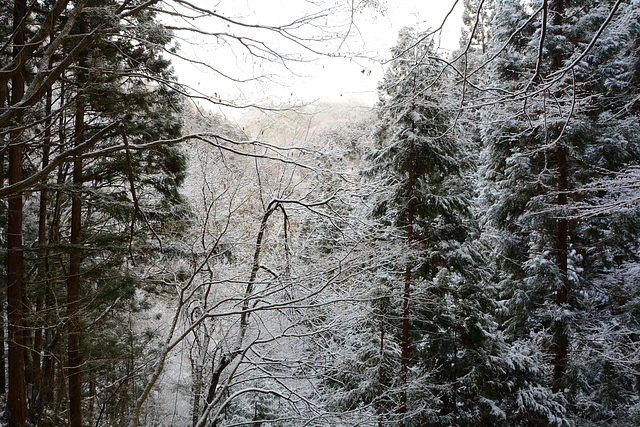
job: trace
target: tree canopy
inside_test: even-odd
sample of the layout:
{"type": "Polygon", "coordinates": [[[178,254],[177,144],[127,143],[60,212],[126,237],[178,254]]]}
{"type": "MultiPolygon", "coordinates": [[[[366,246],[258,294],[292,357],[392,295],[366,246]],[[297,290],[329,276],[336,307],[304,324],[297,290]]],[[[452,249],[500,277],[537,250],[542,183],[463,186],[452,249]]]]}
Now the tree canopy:
{"type": "Polygon", "coordinates": [[[358,11],[386,12],[381,2],[306,2],[303,17],[286,10],[275,20],[234,16],[224,5],[180,0],[17,0],[0,5],[0,208],[3,311],[0,352],[0,399],[6,406],[0,422],[9,426],[154,425],[232,426],[243,425],[514,426],[635,425],[640,422],[638,386],[639,216],[638,202],[640,43],[640,6],[633,0],[464,0],[460,47],[451,53],[439,47],[440,28],[403,28],[388,56],[374,108],[335,104],[283,105],[227,95],[180,82],[171,62],[185,60],[237,85],[264,80],[311,58],[344,56],[358,30],[358,11]],[[187,43],[187,34],[200,36],[211,49],[206,58],[187,58],[179,42],[187,43]],[[214,111],[212,105],[253,111],[232,120],[214,111]]]}

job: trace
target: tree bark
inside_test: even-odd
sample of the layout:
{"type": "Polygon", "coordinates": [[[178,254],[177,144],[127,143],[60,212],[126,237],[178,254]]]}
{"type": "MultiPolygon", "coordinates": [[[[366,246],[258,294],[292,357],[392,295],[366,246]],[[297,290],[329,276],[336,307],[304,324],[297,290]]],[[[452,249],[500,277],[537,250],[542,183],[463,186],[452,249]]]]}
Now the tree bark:
{"type": "MultiPolygon", "coordinates": [[[[39,419],[41,405],[42,387],[43,380],[42,375],[44,364],[47,359],[40,356],[44,353],[45,338],[42,326],[46,325],[45,318],[45,301],[49,292],[49,268],[47,242],[47,216],[48,194],[46,187],[40,191],[39,210],[38,233],[38,243],[43,259],[42,277],[45,284],[44,289],[38,291],[36,306],[36,321],[34,331],[33,368],[32,410],[32,415],[39,419]]],[[[52,121],[50,117],[52,101],[52,91],[48,89],[45,101],[45,121],[44,138],[42,154],[42,166],[46,167],[49,161],[49,154],[51,139],[51,131],[52,121]]],[[[45,187],[48,179],[42,179],[42,183],[45,187]]]]}
{"type": "Polygon", "coordinates": [[[6,377],[5,348],[4,350],[5,342],[4,312],[0,316],[1,317],[0,322],[0,395],[4,395],[6,392],[6,377]]]}
{"type": "MultiPolygon", "coordinates": [[[[568,222],[566,218],[559,218],[557,221],[557,235],[558,239],[557,256],[557,266],[560,272],[562,282],[560,287],[556,293],[556,304],[560,307],[568,303],[569,287],[567,276],[568,268],[568,261],[567,257],[568,249],[568,222]]],[[[565,329],[560,324],[560,328],[555,331],[554,338],[554,371],[552,389],[554,393],[561,389],[561,382],[566,370],[569,339],[565,329]]],[[[567,197],[566,192],[568,185],[567,148],[562,146],[557,148],[557,153],[559,180],[559,191],[557,204],[559,208],[567,204],[567,197]]]]}
{"type": "MultiPolygon", "coordinates": [[[[24,318],[22,297],[24,289],[23,270],[22,228],[23,220],[23,197],[21,193],[10,194],[8,199],[7,256],[7,284],[8,358],[9,364],[8,387],[8,397],[9,427],[25,426],[26,422],[27,407],[24,374],[23,322],[24,318]]],[[[21,130],[13,130],[10,135],[9,160],[9,185],[19,182],[22,176],[22,157],[21,130]]],[[[23,27],[21,23],[27,14],[26,0],[14,0],[14,16],[13,26],[16,30],[13,53],[14,57],[18,56],[25,40],[23,27]]],[[[23,65],[12,77],[11,99],[9,104],[14,105],[21,101],[24,95],[25,88],[26,70],[23,65]]],[[[18,112],[15,116],[14,127],[19,128],[22,121],[23,112],[18,112]]]]}
{"type": "MultiPolygon", "coordinates": [[[[69,397],[69,427],[82,427],[82,387],[81,368],[82,360],[79,348],[80,329],[79,308],[80,275],[81,253],[80,249],[81,237],[82,196],[81,192],[82,186],[83,164],[81,159],[76,158],[73,164],[73,187],[71,225],[71,234],[70,238],[71,248],[67,286],[68,344],[68,371],[69,397]]],[[[76,106],[75,117],[75,128],[74,137],[76,146],[82,145],[84,137],[84,120],[85,108],[83,95],[79,92],[76,106]]],[[[81,71],[78,77],[79,91],[83,91],[82,84],[84,77],[81,71]]],[[[81,58],[80,63],[81,70],[84,65],[81,58]]]]}
{"type": "MultiPolygon", "coordinates": [[[[40,390],[34,404],[34,413],[40,420],[45,404],[50,404],[54,402],[56,381],[56,369],[55,365],[57,357],[54,356],[58,352],[57,348],[61,337],[58,331],[47,328],[45,331],[45,338],[46,346],[43,350],[44,356],[42,360],[42,378],[40,390]]],[[[48,230],[48,241],[54,245],[60,243],[60,228],[62,196],[61,189],[65,181],[63,167],[59,166],[57,176],[57,188],[52,199],[52,213],[51,224],[48,230]]],[[[55,323],[55,319],[51,318],[51,313],[56,306],[51,280],[51,260],[48,248],[45,252],[45,260],[44,258],[46,280],[45,309],[48,313],[47,320],[48,325],[55,323]]],[[[62,84],[60,97],[64,99],[64,84],[62,84]]],[[[62,115],[60,118],[61,124],[65,121],[62,115]]],[[[61,142],[65,140],[62,136],[61,142]]]]}
{"type": "MultiPolygon", "coordinates": [[[[402,332],[401,353],[401,385],[400,406],[399,413],[401,416],[400,426],[404,427],[405,423],[403,415],[407,413],[407,377],[409,353],[409,311],[410,290],[412,275],[411,276],[412,265],[410,261],[406,262],[405,273],[403,303],[402,332]]],[[[410,138],[409,157],[407,165],[408,170],[407,209],[407,245],[409,252],[411,248],[413,236],[414,210],[413,185],[414,177],[414,147],[415,143],[413,136],[410,138]]],[[[412,118],[412,135],[415,134],[415,122],[412,118]]],[[[416,85],[414,75],[414,91],[416,85]]],[[[414,106],[411,110],[415,110],[414,106]]]]}
{"type": "MultiPolygon", "coordinates": [[[[49,274],[48,251],[46,247],[47,241],[47,216],[48,194],[46,187],[40,191],[39,210],[38,235],[38,242],[44,261],[42,275],[44,279],[45,288],[38,291],[36,306],[36,320],[34,332],[33,365],[33,399],[35,402],[41,390],[42,376],[41,356],[43,348],[44,301],[49,289],[49,274]]],[[[51,139],[51,128],[52,122],[50,117],[52,100],[52,91],[48,89],[45,102],[45,113],[46,117],[45,122],[44,139],[42,153],[42,168],[47,167],[49,160],[49,154],[51,139]]],[[[46,186],[47,178],[42,181],[43,186],[46,186]]]]}
{"type": "MultiPolygon", "coordinates": [[[[5,331],[5,316],[3,304],[0,307],[0,395],[4,395],[6,392],[7,379],[6,378],[6,361],[5,346],[6,342],[5,331]]],[[[5,169],[5,152],[0,153],[0,189],[4,186],[5,182],[4,182],[6,170],[5,169]]],[[[5,108],[8,98],[0,86],[0,106],[5,108]]],[[[7,260],[5,255],[2,260],[2,261],[6,266],[7,260]]]]}

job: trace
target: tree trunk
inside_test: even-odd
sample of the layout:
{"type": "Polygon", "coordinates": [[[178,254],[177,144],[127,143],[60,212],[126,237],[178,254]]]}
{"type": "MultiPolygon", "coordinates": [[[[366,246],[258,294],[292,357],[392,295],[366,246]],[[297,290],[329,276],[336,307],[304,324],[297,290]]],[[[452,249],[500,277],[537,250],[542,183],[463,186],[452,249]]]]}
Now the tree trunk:
{"type": "Polygon", "coordinates": [[[378,420],[378,427],[383,427],[383,423],[384,409],[382,401],[383,389],[383,383],[385,382],[384,365],[384,337],[385,333],[384,324],[384,318],[381,316],[380,323],[380,358],[378,372],[378,379],[379,383],[376,395],[377,399],[376,408],[376,413],[378,420]]]}
{"type": "MultiPolygon", "coordinates": [[[[407,377],[409,353],[409,306],[412,266],[410,261],[407,261],[405,271],[402,324],[401,361],[401,386],[400,407],[399,412],[401,416],[400,426],[404,427],[405,424],[404,415],[407,411],[407,377]]],[[[407,196],[408,200],[407,211],[407,245],[409,252],[412,247],[414,215],[413,184],[414,176],[414,141],[413,136],[410,140],[409,153],[409,157],[407,166],[408,170],[408,183],[407,196]]],[[[415,121],[412,120],[412,135],[415,135],[415,121]]],[[[416,85],[414,75],[414,90],[416,85]]]]}
{"type": "Polygon", "coordinates": [[[5,351],[5,328],[4,312],[0,316],[0,395],[4,395],[6,392],[6,374],[5,351]]]}
{"type": "MultiPolygon", "coordinates": [[[[566,218],[561,218],[557,220],[558,245],[557,250],[557,266],[560,271],[562,283],[560,288],[556,293],[556,304],[561,307],[568,302],[569,288],[567,277],[568,263],[567,255],[568,251],[568,222],[566,218]]],[[[566,370],[569,339],[566,331],[562,325],[556,329],[554,336],[554,371],[552,389],[553,392],[558,392],[561,388],[560,384],[566,370]]],[[[558,204],[559,208],[567,204],[568,170],[566,155],[567,151],[566,147],[557,147],[557,156],[560,182],[559,185],[558,204]]]]}
{"type": "MultiPolygon", "coordinates": [[[[23,292],[24,288],[23,277],[22,229],[23,217],[23,199],[21,193],[16,193],[9,196],[8,201],[7,254],[7,294],[8,350],[9,370],[8,381],[9,385],[7,406],[9,414],[9,427],[25,426],[27,410],[24,376],[23,319],[23,292]]],[[[17,112],[14,124],[16,130],[12,131],[10,136],[9,159],[9,185],[19,182],[22,177],[22,156],[21,131],[17,130],[22,122],[22,112],[17,112]]],[[[18,30],[27,13],[26,0],[14,0],[14,16],[13,27],[17,31],[14,40],[14,57],[18,56],[20,50],[24,44],[24,29],[18,30]]],[[[12,78],[11,105],[15,105],[22,100],[24,93],[26,70],[23,65],[12,78]]]]}
{"type": "MultiPolygon", "coordinates": [[[[70,243],[72,247],[71,250],[67,283],[68,349],[68,371],[69,397],[69,427],[82,427],[82,412],[81,401],[82,395],[81,368],[82,360],[79,348],[80,327],[79,316],[79,300],[81,255],[79,247],[81,243],[81,225],[82,205],[81,201],[82,173],[82,160],[76,159],[73,165],[73,187],[70,243]]],[[[75,115],[75,142],[78,146],[82,143],[84,131],[84,100],[79,95],[75,115]]]]}
{"type": "MultiPolygon", "coordinates": [[[[204,365],[206,356],[207,356],[210,339],[209,332],[205,326],[204,331],[204,335],[197,355],[197,359],[193,361],[193,394],[192,417],[192,426],[197,426],[201,412],[201,398],[204,385],[203,378],[204,365]]],[[[204,321],[206,327],[206,320],[205,322],[204,321]]]]}
{"type": "MultiPolygon", "coordinates": [[[[58,344],[60,340],[59,331],[48,328],[45,331],[45,338],[46,346],[43,350],[44,355],[41,368],[42,376],[41,387],[34,405],[34,412],[38,419],[41,417],[45,404],[49,404],[54,403],[56,379],[55,362],[56,358],[54,355],[57,351],[58,344]]],[[[49,232],[48,241],[54,245],[60,242],[61,191],[64,181],[64,177],[63,166],[58,167],[57,182],[57,188],[53,202],[53,206],[51,222],[48,232],[49,232]]],[[[48,248],[45,252],[44,264],[46,281],[45,300],[45,309],[47,313],[46,325],[54,324],[56,320],[50,316],[56,307],[56,304],[52,289],[51,276],[51,262],[48,248]]],[[[61,85],[61,91],[64,92],[64,85],[61,85]]],[[[64,121],[64,117],[60,117],[61,122],[64,121]]],[[[61,98],[64,98],[64,94],[61,94],[61,98]]]]}
{"type": "MultiPolygon", "coordinates": [[[[44,289],[35,289],[36,295],[35,308],[26,295],[24,301],[24,308],[29,310],[25,323],[26,328],[23,337],[25,349],[25,373],[26,393],[31,403],[32,415],[38,419],[40,410],[39,399],[41,388],[41,356],[43,348],[43,325],[44,302],[47,284],[44,289]]],[[[44,188],[40,193],[39,217],[38,226],[38,245],[45,258],[46,232],[47,198],[47,192],[44,188]]],[[[42,168],[47,167],[49,159],[50,135],[51,120],[47,117],[45,124],[42,158],[42,168]]],[[[45,116],[49,116],[51,112],[51,90],[47,90],[45,116]]],[[[48,269],[45,262],[45,267],[41,270],[40,279],[45,279],[46,284],[48,269]]],[[[41,182],[46,185],[46,179],[41,182]]]]}
{"type": "MultiPolygon", "coordinates": [[[[36,321],[34,331],[33,366],[33,382],[32,397],[33,413],[38,420],[40,411],[42,387],[42,375],[44,359],[40,355],[44,353],[44,344],[43,328],[46,324],[45,319],[45,300],[49,290],[49,274],[48,251],[46,247],[47,241],[47,215],[48,193],[46,187],[40,191],[39,210],[38,233],[38,243],[44,261],[41,276],[45,284],[44,289],[38,291],[36,306],[36,321]]],[[[52,122],[50,117],[52,100],[52,92],[49,88],[46,95],[44,141],[42,155],[42,168],[46,167],[49,162],[49,153],[51,138],[51,128],[52,122]]],[[[47,181],[45,178],[41,184],[46,185],[47,181]]]]}
{"type": "MultiPolygon", "coordinates": [[[[560,217],[557,221],[557,247],[556,264],[560,272],[562,283],[555,296],[555,301],[558,306],[562,306],[568,302],[569,288],[567,275],[568,269],[567,257],[568,251],[568,219],[560,217]]],[[[552,389],[554,393],[561,389],[561,382],[566,370],[569,338],[563,324],[555,328],[553,345],[554,351],[554,363],[552,389]]],[[[556,149],[556,158],[558,166],[558,176],[559,182],[557,204],[560,215],[564,215],[563,207],[567,204],[568,175],[569,173],[567,159],[568,149],[560,144],[556,149]]],[[[557,32],[561,32],[564,8],[564,0],[553,0],[551,10],[553,15],[552,22],[557,32]]],[[[552,70],[556,70],[562,67],[562,55],[559,53],[552,56],[552,70]]]]}
{"type": "MultiPolygon", "coordinates": [[[[6,362],[5,345],[6,341],[5,332],[5,321],[4,304],[0,304],[0,397],[6,393],[6,362]]],[[[0,188],[4,187],[5,167],[5,153],[0,153],[0,188]]],[[[5,108],[6,97],[2,96],[2,91],[0,88],[0,106],[5,108]]],[[[6,256],[3,256],[2,262],[6,265],[7,261],[6,256]]]]}
{"type": "MultiPolygon", "coordinates": [[[[264,236],[266,231],[269,218],[277,209],[282,207],[282,203],[273,199],[269,204],[262,218],[260,228],[257,236],[252,267],[249,279],[245,289],[245,294],[240,316],[240,329],[236,338],[236,341],[232,349],[224,353],[216,366],[214,357],[212,364],[212,375],[209,385],[205,408],[202,416],[198,422],[197,426],[203,426],[206,420],[215,398],[218,386],[221,376],[224,371],[242,352],[242,347],[248,327],[250,312],[250,299],[253,294],[258,272],[260,268],[260,257],[264,236]]],[[[214,427],[217,423],[217,417],[212,422],[214,427]]]]}

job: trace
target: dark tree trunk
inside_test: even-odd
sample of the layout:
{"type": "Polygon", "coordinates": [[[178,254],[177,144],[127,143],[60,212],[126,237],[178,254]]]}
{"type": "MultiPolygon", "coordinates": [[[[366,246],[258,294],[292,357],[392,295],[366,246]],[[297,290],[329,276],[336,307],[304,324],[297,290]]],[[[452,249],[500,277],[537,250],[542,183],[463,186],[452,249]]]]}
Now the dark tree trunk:
{"type": "MultiPolygon", "coordinates": [[[[41,377],[41,387],[34,405],[34,413],[39,419],[45,406],[54,402],[56,379],[55,363],[56,359],[55,355],[59,350],[59,346],[60,336],[58,331],[47,328],[45,331],[45,338],[46,346],[43,351],[44,355],[42,360],[41,377]]],[[[51,224],[48,230],[48,241],[54,245],[60,242],[61,191],[64,181],[63,165],[58,168],[57,185],[58,188],[52,201],[53,206],[52,213],[51,224]]],[[[56,306],[51,280],[51,262],[49,250],[46,248],[44,262],[46,279],[45,302],[45,309],[48,314],[46,324],[54,324],[55,320],[50,317],[52,312],[56,306]]],[[[60,117],[61,122],[64,121],[64,117],[60,117]]],[[[61,142],[66,138],[61,136],[61,142]]],[[[64,92],[64,85],[62,85],[62,92],[64,92]]],[[[61,94],[61,98],[64,98],[64,94],[61,94]]]]}
{"type": "Polygon", "coordinates": [[[0,314],[1,319],[0,320],[0,395],[4,395],[6,392],[6,377],[5,348],[5,337],[4,316],[0,314]]]}
{"type": "MultiPolygon", "coordinates": [[[[82,362],[79,346],[80,331],[79,308],[80,275],[81,253],[79,247],[81,243],[81,226],[82,204],[81,200],[82,174],[82,160],[75,160],[73,167],[73,186],[71,228],[70,242],[72,247],[70,256],[69,271],[67,282],[68,347],[68,371],[69,397],[69,427],[82,427],[82,408],[81,404],[82,392],[81,366],[82,362]]],[[[81,144],[84,132],[84,100],[79,95],[75,115],[75,145],[81,144]]]]}
{"type": "MultiPolygon", "coordinates": [[[[45,187],[40,192],[38,231],[38,244],[40,248],[43,261],[42,277],[45,284],[44,289],[38,290],[36,305],[36,322],[34,332],[33,365],[33,388],[32,392],[33,410],[34,416],[39,417],[41,401],[40,397],[42,390],[42,367],[43,360],[41,356],[44,350],[43,341],[43,327],[46,325],[44,313],[46,295],[49,291],[49,274],[48,251],[46,247],[47,241],[47,215],[48,193],[46,187],[47,180],[45,179],[41,182],[45,187]]],[[[51,138],[51,128],[52,122],[50,117],[52,100],[52,93],[49,89],[46,95],[45,116],[46,114],[42,157],[42,168],[46,167],[49,162],[49,154],[51,138]]]]}
{"type": "MultiPolygon", "coordinates": [[[[556,263],[561,275],[562,284],[556,292],[555,301],[558,306],[562,306],[568,302],[569,288],[567,277],[568,231],[568,219],[560,217],[556,222],[557,234],[556,263]]],[[[554,351],[554,362],[552,392],[558,392],[561,388],[561,382],[566,370],[569,339],[564,325],[560,325],[555,328],[553,345],[554,351]]],[[[557,204],[560,215],[564,215],[563,207],[567,204],[567,195],[569,167],[567,161],[568,149],[560,142],[555,151],[558,168],[558,180],[559,178],[557,204]]],[[[553,0],[551,6],[552,20],[557,36],[563,22],[564,0],[553,0]]],[[[552,70],[556,70],[562,67],[563,56],[559,53],[552,56],[552,70]]]]}
{"type": "Polygon", "coordinates": [[[380,324],[380,358],[378,372],[378,380],[379,382],[376,396],[377,398],[376,408],[376,412],[378,419],[378,427],[383,427],[384,406],[382,401],[383,391],[383,385],[386,381],[386,376],[384,370],[384,340],[385,336],[384,319],[385,318],[381,317],[380,324]]]}
{"type": "MultiPolygon", "coordinates": [[[[27,406],[26,402],[23,337],[23,293],[24,289],[23,274],[22,230],[23,216],[23,199],[21,193],[16,193],[9,196],[8,201],[7,254],[7,284],[8,358],[9,364],[8,387],[8,400],[9,426],[24,426],[26,422],[27,406]]],[[[9,185],[19,182],[22,177],[22,156],[21,131],[17,130],[22,121],[22,113],[18,111],[14,125],[17,129],[11,132],[9,152],[9,185]]],[[[24,93],[26,71],[23,65],[12,78],[11,105],[15,105],[22,100],[24,93]]],[[[14,29],[18,29],[27,13],[26,0],[14,0],[14,29]]],[[[24,32],[21,28],[16,34],[14,40],[14,57],[18,55],[20,50],[24,44],[24,32]]]]}
{"type": "MultiPolygon", "coordinates": [[[[5,346],[6,342],[5,331],[4,304],[0,304],[0,395],[4,395],[6,392],[6,361],[5,346]]],[[[0,153],[0,189],[5,185],[5,153],[0,153]]],[[[0,88],[0,107],[6,107],[5,103],[7,100],[6,96],[2,96],[2,91],[0,88]]],[[[6,256],[2,256],[2,262],[6,265],[7,261],[6,256]]]]}
{"type": "MultiPolygon", "coordinates": [[[[403,303],[402,331],[401,354],[401,386],[400,407],[399,412],[401,416],[400,426],[405,426],[404,415],[407,411],[407,377],[409,354],[409,315],[410,289],[412,276],[411,272],[412,268],[411,262],[409,260],[406,265],[405,272],[403,303]]],[[[407,167],[408,169],[408,183],[407,196],[408,200],[407,213],[407,245],[410,250],[412,244],[413,234],[414,212],[413,186],[414,174],[414,139],[410,139],[409,156],[407,167]]],[[[412,134],[415,134],[415,122],[412,121],[412,134]]]]}
{"type": "MultiPolygon", "coordinates": [[[[568,222],[566,218],[561,218],[557,220],[557,235],[558,239],[557,256],[557,265],[562,277],[562,283],[556,294],[556,305],[561,306],[568,303],[569,289],[567,277],[568,262],[567,258],[568,248],[568,222]]],[[[562,324],[555,332],[554,337],[554,371],[552,389],[553,392],[558,392],[561,388],[560,384],[566,370],[569,339],[565,329],[562,324]]],[[[568,185],[567,148],[562,146],[557,148],[557,153],[559,180],[559,193],[557,201],[559,208],[567,204],[567,197],[566,192],[568,185]]]]}

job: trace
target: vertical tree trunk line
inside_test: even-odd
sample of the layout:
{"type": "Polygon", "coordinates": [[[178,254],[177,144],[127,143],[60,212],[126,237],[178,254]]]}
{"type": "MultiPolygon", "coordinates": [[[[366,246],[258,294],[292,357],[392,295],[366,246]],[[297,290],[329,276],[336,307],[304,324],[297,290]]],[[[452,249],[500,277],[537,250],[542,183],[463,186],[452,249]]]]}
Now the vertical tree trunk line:
{"type": "MultiPolygon", "coordinates": [[[[559,218],[557,221],[558,245],[557,250],[557,265],[560,271],[562,283],[556,294],[556,304],[561,307],[568,302],[569,288],[567,275],[568,271],[568,222],[566,218],[559,218]]],[[[561,388],[561,382],[566,370],[569,339],[566,330],[555,330],[554,343],[554,369],[552,391],[557,393],[561,388]]],[[[557,203],[559,208],[561,208],[567,204],[568,173],[567,156],[567,148],[562,146],[557,148],[556,152],[558,163],[559,185],[559,191],[557,203]]]]}
{"type": "MultiPolygon", "coordinates": [[[[37,320],[35,332],[34,347],[34,372],[33,397],[32,395],[34,416],[39,419],[42,400],[43,385],[46,381],[43,377],[44,367],[47,362],[47,356],[42,356],[46,351],[46,335],[43,330],[43,326],[47,325],[45,311],[47,296],[50,290],[49,275],[48,249],[46,248],[47,242],[47,230],[48,192],[46,188],[47,179],[42,180],[43,187],[40,192],[39,209],[38,236],[38,242],[43,260],[43,265],[42,278],[44,282],[44,289],[38,292],[36,306],[37,320]]],[[[46,167],[49,162],[49,155],[51,140],[51,130],[52,122],[51,118],[52,94],[51,88],[46,92],[45,107],[45,122],[42,167],[46,167]]]]}
{"type": "MultiPolygon", "coordinates": [[[[72,245],[69,264],[69,274],[67,282],[68,347],[68,371],[69,395],[69,427],[82,427],[81,391],[81,368],[82,360],[79,348],[80,329],[79,314],[79,299],[81,254],[79,248],[81,241],[81,233],[82,197],[81,191],[82,183],[82,160],[76,159],[73,166],[73,188],[70,244],[72,245]]],[[[78,96],[75,121],[75,145],[81,145],[84,132],[84,105],[83,96],[78,96]]]]}
{"type": "MultiPolygon", "coordinates": [[[[59,394],[56,394],[56,359],[62,367],[62,358],[55,356],[59,352],[60,333],[57,329],[47,328],[45,334],[41,372],[42,376],[41,387],[34,405],[34,414],[38,420],[42,416],[45,404],[55,404],[59,399],[59,394]]],[[[54,245],[60,243],[60,224],[62,212],[62,190],[65,180],[64,166],[60,165],[57,172],[55,197],[49,197],[47,191],[47,200],[51,199],[52,206],[50,224],[46,238],[46,243],[54,245]]],[[[55,310],[56,304],[51,280],[52,264],[50,250],[46,247],[44,257],[45,281],[46,285],[45,296],[45,310],[47,310],[47,325],[55,324],[55,319],[51,319],[51,310],[55,310]]],[[[60,98],[65,99],[65,84],[60,84],[60,98]]],[[[65,132],[60,131],[60,140],[62,145],[66,141],[65,132]]],[[[60,129],[62,130],[65,119],[61,114],[60,119],[60,129]]],[[[50,89],[47,96],[51,95],[50,89]]]]}
{"type": "MultiPolygon", "coordinates": [[[[404,427],[405,423],[404,416],[407,412],[407,377],[409,353],[409,306],[412,263],[408,259],[405,269],[404,291],[403,300],[402,335],[401,362],[401,399],[399,412],[402,417],[400,426],[404,427]]],[[[415,120],[412,119],[411,125],[412,129],[412,134],[409,140],[409,155],[407,167],[408,169],[408,182],[407,195],[408,199],[407,206],[407,247],[409,252],[411,248],[413,236],[414,210],[413,185],[414,175],[414,150],[415,120]]],[[[414,92],[416,84],[414,74],[414,92]]],[[[415,110],[415,105],[413,105],[411,110],[415,110]]]]}
{"type": "MultiPolygon", "coordinates": [[[[73,163],[73,185],[71,219],[71,231],[70,240],[71,248],[67,286],[68,344],[68,371],[69,397],[69,427],[82,427],[82,359],[79,348],[80,334],[80,317],[79,308],[81,253],[82,209],[82,197],[83,163],[77,156],[73,163]]],[[[85,98],[83,94],[84,89],[86,62],[86,55],[81,53],[79,61],[79,69],[77,77],[78,92],[77,96],[74,123],[74,144],[79,147],[84,141],[84,130],[85,98]]],[[[80,19],[80,31],[84,33],[87,25],[80,19]]]]}
{"type": "Polygon", "coordinates": [[[378,378],[379,384],[376,393],[377,402],[376,407],[376,412],[378,419],[378,427],[383,427],[384,406],[382,402],[383,389],[384,375],[384,342],[385,334],[384,321],[384,317],[381,317],[380,322],[380,358],[378,370],[378,378]]]}
{"type": "Polygon", "coordinates": [[[192,420],[192,425],[193,427],[197,426],[201,412],[201,396],[204,386],[203,379],[203,375],[205,359],[207,357],[210,338],[209,332],[205,328],[205,332],[197,359],[193,364],[193,375],[194,379],[193,388],[192,420]]]}
{"type": "MultiPolygon", "coordinates": [[[[221,376],[224,371],[242,352],[242,347],[248,327],[250,312],[250,299],[253,294],[258,272],[260,268],[260,256],[269,218],[276,210],[280,208],[284,210],[280,202],[276,200],[272,200],[269,204],[262,218],[259,231],[256,240],[255,248],[250,276],[245,289],[244,298],[240,314],[240,329],[235,343],[232,348],[221,356],[216,367],[216,360],[212,358],[212,374],[208,389],[206,400],[206,405],[196,426],[201,426],[205,424],[210,411],[215,400],[220,398],[219,395],[216,399],[216,394],[221,376]]],[[[217,425],[217,416],[213,421],[213,426],[217,425]]]]}
{"type": "MultiPolygon", "coordinates": [[[[24,289],[23,274],[23,250],[22,246],[23,204],[23,198],[22,193],[18,192],[8,196],[7,259],[7,331],[9,371],[8,380],[8,397],[9,427],[20,427],[25,425],[27,412],[26,395],[23,338],[23,324],[24,318],[22,297],[24,289]]],[[[13,125],[17,128],[11,131],[10,136],[9,159],[9,185],[19,182],[22,177],[22,131],[17,129],[22,121],[23,114],[20,110],[16,115],[13,125]]],[[[13,27],[16,32],[14,39],[13,57],[17,57],[25,42],[24,27],[21,25],[27,14],[26,0],[15,0],[14,5],[13,27]]],[[[26,69],[23,64],[13,76],[11,82],[11,95],[10,104],[15,105],[21,101],[25,92],[26,69]]]]}
{"type": "Polygon", "coordinates": [[[5,328],[4,311],[0,309],[0,373],[0,395],[4,395],[6,392],[6,364],[5,360],[6,356],[4,346],[5,348],[5,328]]]}
{"type": "MultiPolygon", "coordinates": [[[[569,288],[567,275],[568,271],[568,222],[564,215],[563,207],[567,204],[567,196],[569,167],[567,160],[568,149],[559,141],[555,151],[558,169],[558,189],[557,204],[560,217],[556,220],[557,236],[557,250],[556,263],[561,275],[561,287],[556,291],[555,302],[558,306],[562,306],[568,302],[569,288]]],[[[566,370],[569,338],[563,324],[554,332],[554,360],[552,389],[554,393],[560,391],[562,380],[566,370]]],[[[551,9],[553,15],[552,20],[557,36],[562,34],[561,26],[563,22],[564,0],[552,0],[551,9]]],[[[561,53],[557,53],[552,56],[552,71],[559,70],[562,66],[563,57],[561,53]]]]}
{"type": "MultiPolygon", "coordinates": [[[[41,277],[44,284],[44,289],[38,290],[36,304],[36,322],[34,330],[33,367],[34,382],[33,383],[32,399],[35,406],[40,406],[35,404],[41,395],[43,378],[42,377],[44,359],[40,356],[44,353],[45,341],[45,336],[43,328],[47,323],[45,321],[45,301],[50,288],[49,277],[50,272],[49,268],[47,242],[47,224],[48,202],[47,180],[46,178],[41,181],[43,187],[40,192],[38,219],[38,244],[43,262],[41,277]]],[[[52,90],[48,89],[45,96],[45,121],[44,138],[42,150],[42,169],[49,165],[49,161],[51,138],[51,130],[52,122],[51,118],[52,100],[52,90]]],[[[35,410],[36,415],[40,410],[35,410]]]]}
{"type": "MultiPolygon", "coordinates": [[[[7,378],[6,380],[6,361],[5,346],[6,342],[5,331],[5,317],[4,304],[0,304],[0,397],[6,393],[7,378]]],[[[5,176],[6,170],[5,165],[6,159],[5,154],[3,151],[0,155],[0,190],[5,184],[5,176]]],[[[0,86],[0,108],[5,108],[7,104],[8,100],[7,94],[5,89],[8,89],[0,86]]],[[[2,259],[3,265],[7,264],[6,254],[2,259]]],[[[2,143],[5,143],[4,138],[2,138],[2,143]]]]}

